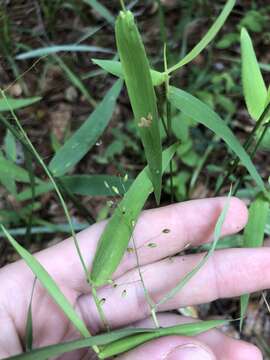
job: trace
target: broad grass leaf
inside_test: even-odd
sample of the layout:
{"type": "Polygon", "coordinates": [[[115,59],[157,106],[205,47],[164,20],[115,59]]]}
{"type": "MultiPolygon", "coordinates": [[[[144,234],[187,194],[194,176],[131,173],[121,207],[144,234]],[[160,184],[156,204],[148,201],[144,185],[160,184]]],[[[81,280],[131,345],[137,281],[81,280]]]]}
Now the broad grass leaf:
{"type": "Polygon", "coordinates": [[[213,110],[201,101],[190,94],[180,89],[170,86],[169,93],[169,100],[171,104],[191,118],[207,127],[220,137],[239,158],[250,174],[253,179],[261,190],[265,190],[264,183],[249,156],[231,130],[213,110]]]}
{"type": "Polygon", "coordinates": [[[49,168],[54,176],[58,177],[63,175],[77,164],[95,144],[102,134],[107,126],[112,116],[118,96],[122,88],[122,80],[118,80],[108,92],[104,98],[94,111],[83,124],[66,142],[57,152],[49,164],[49,168]]]}
{"type": "MultiPolygon", "coordinates": [[[[92,62],[107,72],[120,78],[124,79],[123,67],[120,61],[112,60],[92,59],[92,62]]],[[[151,69],[150,68],[150,72],[153,86],[158,86],[162,84],[166,81],[167,77],[167,75],[165,72],[161,72],[151,69]]]]}
{"type": "Polygon", "coordinates": [[[3,225],[1,225],[2,230],[5,234],[10,243],[31,269],[35,275],[53,299],[59,306],[77,330],[85,337],[91,336],[86,326],[80,317],[75,311],[73,307],[52,278],[46,270],[38,261],[38,260],[19,244],[9,233],[3,225]]]}
{"type": "Polygon", "coordinates": [[[213,39],[222,27],[233,8],[235,4],[236,0],[228,0],[222,11],[205,35],[193,49],[181,60],[176,64],[169,69],[169,73],[170,73],[176,70],[190,62],[204,50],[207,46],[213,39]]]}
{"type": "Polygon", "coordinates": [[[252,43],[251,39],[246,29],[242,27],[241,34],[241,51],[242,73],[242,79],[244,96],[247,108],[251,117],[257,121],[264,110],[267,96],[267,91],[256,56],[252,43]]]}
{"type": "Polygon", "coordinates": [[[14,110],[15,110],[29,106],[41,100],[41,97],[33,97],[31,98],[19,99],[7,98],[7,102],[6,99],[4,99],[0,98],[0,112],[9,111],[10,111],[10,108],[14,110]],[[8,105],[7,103],[8,100],[8,105]]]}
{"type": "Polygon", "coordinates": [[[133,15],[130,11],[122,11],[116,20],[115,31],[116,43],[124,74],[125,84],[127,88],[129,98],[133,112],[137,130],[139,134],[144,148],[144,152],[150,172],[150,177],[154,187],[154,192],[157,204],[159,204],[160,200],[162,184],[162,178],[161,174],[162,166],[162,148],[159,127],[159,115],[156,96],[153,85],[150,72],[150,67],[144,46],[133,15]]]}
{"type": "Polygon", "coordinates": [[[148,341],[156,339],[165,336],[177,335],[186,336],[194,336],[227,323],[229,322],[225,320],[211,320],[209,321],[203,321],[192,323],[182,324],[170,327],[153,329],[153,331],[149,333],[134,334],[114,342],[105,346],[101,351],[99,355],[100,359],[110,358],[114,356],[130,350],[148,341]]]}
{"type": "MultiPolygon", "coordinates": [[[[79,195],[92,196],[115,196],[115,193],[111,190],[112,186],[117,187],[120,195],[124,195],[125,191],[128,190],[132,182],[131,178],[125,182],[125,190],[122,186],[122,179],[116,176],[104,175],[71,175],[61,177],[60,180],[71,193],[79,195]],[[105,184],[105,183],[110,184],[110,189],[105,184]]],[[[36,197],[48,192],[54,190],[54,185],[50,182],[42,182],[35,187],[35,193],[36,197]]],[[[27,188],[18,194],[15,198],[19,201],[23,201],[27,200],[31,198],[31,189],[27,188]]]]}

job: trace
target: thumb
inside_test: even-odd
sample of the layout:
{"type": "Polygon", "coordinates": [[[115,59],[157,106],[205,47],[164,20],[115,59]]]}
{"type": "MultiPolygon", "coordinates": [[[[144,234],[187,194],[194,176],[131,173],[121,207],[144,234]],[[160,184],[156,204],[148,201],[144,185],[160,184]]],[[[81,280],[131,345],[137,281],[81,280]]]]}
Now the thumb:
{"type": "Polygon", "coordinates": [[[144,359],[161,360],[213,360],[217,359],[209,347],[193,338],[176,336],[169,336],[167,337],[161,338],[144,344],[118,357],[117,360],[139,360],[144,359]]]}

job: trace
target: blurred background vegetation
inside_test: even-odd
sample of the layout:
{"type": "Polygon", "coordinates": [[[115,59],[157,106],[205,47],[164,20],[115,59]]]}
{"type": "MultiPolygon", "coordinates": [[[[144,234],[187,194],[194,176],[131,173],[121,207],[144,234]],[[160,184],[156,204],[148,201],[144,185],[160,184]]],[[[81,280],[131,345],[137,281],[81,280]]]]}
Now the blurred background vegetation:
{"type": "MultiPolygon", "coordinates": [[[[115,0],[96,1],[92,0],[1,0],[0,5],[0,86],[10,98],[19,99],[40,96],[41,100],[17,111],[20,121],[43,160],[48,164],[55,153],[74,131],[80,127],[116,80],[92,63],[91,58],[114,59],[116,54],[113,24],[119,9],[119,2],[115,0]],[[64,51],[21,60],[19,54],[32,50],[67,44],[87,45],[93,47],[88,52],[64,51]]],[[[198,97],[215,109],[230,126],[241,141],[245,139],[253,124],[244,106],[241,83],[240,48],[239,38],[241,26],[246,26],[251,36],[267,84],[270,78],[270,2],[263,0],[239,0],[225,25],[213,42],[194,61],[178,71],[173,83],[198,97]]],[[[131,117],[131,111],[126,93],[122,91],[109,126],[91,150],[69,174],[78,176],[66,181],[68,191],[64,193],[76,230],[83,228],[89,223],[105,218],[112,212],[114,198],[103,185],[104,179],[95,175],[109,175],[112,182],[128,173],[131,180],[145,164],[144,154],[131,117]]],[[[42,181],[47,179],[40,165],[28,159],[23,147],[4,126],[0,124],[1,143],[0,156],[0,220],[11,229],[11,233],[33,251],[49,246],[63,238],[68,229],[61,205],[51,187],[45,188],[39,194],[31,192],[31,173],[42,181]],[[14,169],[15,179],[7,176],[7,166],[14,163],[14,169]]],[[[152,66],[158,70],[163,70],[163,42],[167,42],[169,64],[173,64],[200,40],[224,5],[224,1],[196,0],[158,0],[138,1],[130,1],[130,6],[135,13],[152,66]]],[[[222,165],[227,153],[226,147],[207,130],[181,115],[176,115],[172,123],[174,136],[182,141],[173,165],[173,201],[213,196],[217,177],[223,173],[222,165]]],[[[250,339],[260,345],[269,356],[270,321],[263,302],[256,296],[251,304],[244,331],[244,338],[250,339]]],[[[238,303],[231,301],[221,301],[197,308],[201,317],[225,313],[238,317],[238,303]]],[[[267,153],[260,151],[255,160],[260,173],[266,181],[270,171],[270,161],[267,153]]],[[[0,266],[17,258],[0,234],[0,266]]],[[[253,197],[254,189],[246,175],[245,188],[239,191],[239,195],[247,199],[253,197]]],[[[171,201],[169,176],[166,177],[162,205],[171,201]]],[[[12,116],[8,112],[0,111],[0,119],[10,120],[12,116]]],[[[232,326],[226,331],[239,337],[237,329],[232,326]]],[[[229,184],[225,184],[221,192],[227,194],[229,184]]],[[[155,205],[152,198],[147,206],[155,205]]]]}

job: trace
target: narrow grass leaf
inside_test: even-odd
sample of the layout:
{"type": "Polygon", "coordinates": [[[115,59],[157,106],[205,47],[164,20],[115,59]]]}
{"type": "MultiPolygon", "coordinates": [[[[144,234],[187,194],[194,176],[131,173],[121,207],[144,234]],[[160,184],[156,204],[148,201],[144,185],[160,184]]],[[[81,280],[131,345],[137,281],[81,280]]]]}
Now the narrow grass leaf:
{"type": "Polygon", "coordinates": [[[198,272],[206,263],[213,254],[216,248],[218,242],[221,236],[222,227],[224,223],[228,210],[230,202],[232,189],[230,189],[230,192],[227,198],[227,200],[223,209],[217,221],[214,231],[214,238],[211,246],[209,250],[205,255],[193,269],[189,273],[185,275],[183,279],[170,291],[157,303],[156,307],[157,307],[163,304],[173,297],[189,282],[192,277],[198,273],[198,272]]]}
{"type": "Polygon", "coordinates": [[[116,101],[122,88],[122,81],[118,80],[108,92],[104,98],[94,111],[83,124],[67,141],[57,152],[49,164],[49,168],[54,176],[58,177],[63,175],[77,164],[86,154],[98,140],[107,126],[112,116],[115,107],[116,101]]]}
{"type": "MultiPolygon", "coordinates": [[[[122,65],[120,61],[112,60],[92,59],[91,59],[94,64],[95,64],[107,72],[122,79],[124,79],[124,74],[122,65]]],[[[151,69],[150,68],[150,72],[153,86],[158,86],[162,84],[166,81],[168,76],[165,72],[161,72],[151,69]]]]}
{"type": "Polygon", "coordinates": [[[90,5],[97,13],[105,19],[107,20],[107,22],[113,25],[115,20],[115,19],[111,12],[103,5],[102,5],[100,1],[94,0],[83,0],[86,4],[90,5]]]}
{"type": "MultiPolygon", "coordinates": [[[[152,182],[149,177],[149,170],[147,166],[136,178],[115,210],[111,218],[108,222],[99,240],[98,246],[93,263],[93,265],[90,276],[92,283],[96,286],[100,286],[107,283],[118,266],[126,250],[137,219],[148,197],[153,190],[152,182]]],[[[162,172],[164,172],[173,156],[179,144],[174,144],[163,152],[162,161],[162,172]]]]}
{"type": "Polygon", "coordinates": [[[202,52],[213,39],[222,27],[224,24],[227,18],[231,12],[235,4],[236,0],[228,0],[222,11],[205,35],[193,49],[180,61],[168,70],[169,72],[170,73],[176,70],[185,65],[191,61],[202,52]]]}
{"type": "Polygon", "coordinates": [[[19,99],[7,98],[8,104],[10,105],[7,105],[7,103],[5,99],[1,99],[0,97],[0,112],[9,111],[11,107],[14,111],[15,110],[29,106],[41,100],[41,97],[33,97],[31,98],[19,99]]]}
{"type": "Polygon", "coordinates": [[[53,299],[59,306],[78,331],[85,337],[91,336],[86,326],[80,317],[75,311],[73,307],[52,278],[42,265],[38,262],[36,258],[32,255],[17,242],[9,233],[3,225],[1,225],[2,230],[5,234],[10,243],[31,269],[36,276],[53,299]]]}
{"type": "MultiPolygon", "coordinates": [[[[248,222],[245,228],[243,238],[243,247],[251,247],[249,248],[257,247],[261,247],[263,244],[266,222],[267,222],[269,211],[269,200],[265,198],[262,194],[258,194],[256,198],[251,204],[249,210],[249,217],[248,222]]],[[[242,328],[244,318],[247,308],[249,300],[249,294],[241,295],[240,304],[240,331],[242,328]]]]}
{"type": "Polygon", "coordinates": [[[66,342],[54,345],[47,346],[24,353],[18,355],[12,356],[7,359],[11,360],[45,360],[76,350],[86,348],[91,346],[100,345],[105,345],[116,340],[123,338],[132,334],[141,333],[152,332],[154,329],[142,328],[128,328],[126,329],[117,330],[101,335],[94,336],[83,339],[66,342]]]}
{"type": "Polygon", "coordinates": [[[256,183],[261,190],[265,190],[264,183],[249,156],[233,133],[226,124],[222,120],[217,113],[216,113],[209,107],[201,101],[190,94],[180,89],[170,86],[169,93],[169,100],[171,104],[188,116],[199,123],[201,123],[205,126],[211,130],[222,139],[239,158],[250,174],[252,178],[256,183]]]}
{"type": "Polygon", "coordinates": [[[242,27],[241,34],[241,51],[242,73],[242,80],[244,96],[247,108],[251,117],[257,121],[264,110],[267,96],[267,91],[256,56],[252,43],[251,39],[246,29],[242,27]]]}
{"type": "Polygon", "coordinates": [[[208,321],[204,321],[200,322],[176,325],[171,327],[155,329],[151,328],[130,328],[112,331],[106,334],[89,337],[85,339],[78,340],[52,345],[10,357],[9,360],[44,360],[64,354],[76,350],[96,345],[100,346],[105,346],[100,354],[100,358],[107,358],[111,353],[115,354],[119,354],[124,351],[126,351],[149,340],[170,335],[194,336],[204,332],[228,323],[226,320],[212,320],[208,321]],[[136,334],[139,336],[139,342],[136,337],[133,339],[136,334]]]}
{"type": "Polygon", "coordinates": [[[162,149],[159,128],[159,117],[156,97],[150,74],[150,68],[145,49],[140,35],[135,22],[133,14],[129,11],[121,11],[116,21],[115,30],[116,42],[119,55],[123,69],[125,82],[128,92],[129,98],[133,112],[137,129],[140,135],[149,168],[151,180],[153,184],[156,201],[159,204],[161,193],[161,187],[162,177],[161,173],[162,163],[162,149]]]}
{"type": "Polygon", "coordinates": [[[209,321],[203,321],[194,323],[182,324],[170,327],[164,328],[158,328],[153,330],[153,332],[147,333],[136,334],[116,341],[112,343],[107,345],[103,348],[99,354],[99,357],[102,359],[110,358],[117,355],[130,350],[148,341],[159,338],[165,336],[177,335],[186,336],[194,336],[202,333],[209,330],[223,325],[229,322],[225,320],[211,320],[209,321]]]}
{"type": "MultiPolygon", "coordinates": [[[[132,179],[128,179],[125,183],[125,189],[123,189],[122,184],[122,179],[116,176],[104,175],[71,175],[69,176],[64,176],[60,178],[61,181],[69,191],[73,194],[89,196],[107,196],[105,197],[115,196],[112,190],[113,186],[118,188],[120,195],[124,195],[126,189],[127,191],[132,183],[132,179]],[[110,185],[109,188],[104,184],[106,183],[110,185]]],[[[48,192],[54,190],[54,185],[50,182],[42,182],[36,186],[35,191],[35,195],[36,197],[48,192]]],[[[31,198],[31,189],[27,188],[18,194],[15,198],[19,201],[23,201],[27,200],[31,198]]]]}
{"type": "Polygon", "coordinates": [[[22,53],[16,56],[17,61],[18,60],[23,60],[33,58],[37,58],[61,52],[87,52],[106,53],[110,53],[114,52],[110,49],[95,46],[81,45],[71,44],[67,44],[65,45],[57,45],[46,47],[36,49],[22,53]]]}

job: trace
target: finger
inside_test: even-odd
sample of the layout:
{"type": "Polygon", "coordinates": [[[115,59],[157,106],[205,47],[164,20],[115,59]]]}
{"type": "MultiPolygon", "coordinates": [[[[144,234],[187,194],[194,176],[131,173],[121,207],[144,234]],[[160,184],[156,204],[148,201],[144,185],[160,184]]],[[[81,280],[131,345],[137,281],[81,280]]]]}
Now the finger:
{"type": "MultiPolygon", "coordinates": [[[[119,359],[123,360],[128,359],[135,360],[145,358],[142,356],[146,352],[152,351],[152,355],[159,351],[159,345],[161,351],[165,350],[165,355],[163,358],[161,352],[158,357],[153,356],[148,358],[159,359],[166,359],[166,355],[173,351],[174,349],[186,344],[195,345],[199,345],[203,350],[207,350],[207,356],[211,351],[211,355],[220,360],[250,360],[248,359],[257,360],[262,360],[262,355],[260,351],[256,346],[240,340],[236,340],[223,334],[220,330],[211,330],[190,338],[186,337],[168,337],[163,339],[159,339],[159,342],[150,342],[123,355],[119,359]]],[[[199,321],[195,319],[188,318],[173,314],[163,313],[158,316],[159,324],[164,327],[177,325],[183,323],[199,321]]],[[[147,319],[134,324],[138,327],[152,327],[152,319],[147,319]]],[[[180,356],[176,359],[186,359],[180,356]]]]}
{"type": "MultiPolygon", "coordinates": [[[[225,204],[226,198],[215,198],[211,199],[197,200],[172,205],[157,209],[144,211],[140,217],[134,232],[134,238],[139,255],[141,264],[147,264],[172,255],[180,251],[188,244],[197,245],[211,240],[214,228],[217,220],[225,204]],[[156,246],[154,249],[147,245],[154,242],[156,246]],[[169,230],[164,233],[164,229],[169,230]]],[[[89,287],[85,279],[81,264],[72,239],[69,239],[51,248],[44,251],[38,255],[39,259],[53,276],[63,282],[68,284],[79,292],[89,291],[89,287]]],[[[242,229],[247,220],[247,211],[243,202],[236,198],[232,198],[222,232],[223,235],[232,234],[242,229]]],[[[77,239],[89,269],[93,260],[98,240],[104,228],[104,222],[95,225],[77,235],[77,239]]],[[[137,265],[135,254],[127,252],[114,277],[119,276],[137,265]]],[[[134,246],[131,242],[130,247],[134,246]]]]}
{"type": "MultiPolygon", "coordinates": [[[[159,307],[160,310],[169,310],[184,306],[210,302],[219,298],[233,297],[243,294],[265,289],[270,286],[270,248],[261,248],[257,249],[230,249],[217,251],[193,278],[171,299],[159,307]]],[[[108,320],[112,327],[118,327],[144,318],[150,314],[149,307],[145,299],[144,290],[138,276],[137,270],[134,269],[117,279],[118,287],[108,286],[99,290],[99,297],[104,299],[103,309],[108,320]]],[[[203,256],[197,255],[178,256],[170,260],[166,259],[153,264],[141,267],[145,285],[153,302],[158,303],[171,289],[175,287],[184,276],[193,269],[203,256]]],[[[79,298],[79,305],[89,324],[99,327],[100,325],[93,301],[89,301],[89,296],[85,295],[79,298]],[[93,320],[89,323],[88,315],[93,320]]]]}

